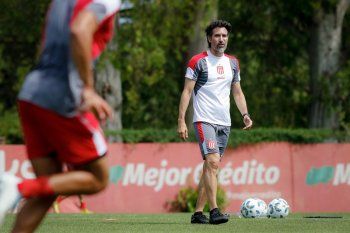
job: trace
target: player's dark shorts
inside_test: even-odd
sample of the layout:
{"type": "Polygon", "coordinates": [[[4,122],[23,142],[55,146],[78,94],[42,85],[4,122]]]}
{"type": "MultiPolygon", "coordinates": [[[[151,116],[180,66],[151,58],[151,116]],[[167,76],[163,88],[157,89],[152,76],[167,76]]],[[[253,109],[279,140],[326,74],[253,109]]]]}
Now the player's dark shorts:
{"type": "Polygon", "coordinates": [[[198,140],[200,149],[200,150],[204,161],[208,154],[215,153],[219,154],[221,158],[227,145],[227,144],[230,132],[230,126],[225,126],[214,124],[203,122],[194,122],[194,127],[197,140],[198,140]]]}
{"type": "Polygon", "coordinates": [[[61,162],[76,165],[84,164],[97,159],[107,153],[107,144],[102,131],[96,118],[91,112],[85,112],[73,117],[64,117],[54,112],[24,101],[19,101],[18,104],[20,118],[24,135],[27,150],[28,158],[33,159],[55,155],[61,162]]]}

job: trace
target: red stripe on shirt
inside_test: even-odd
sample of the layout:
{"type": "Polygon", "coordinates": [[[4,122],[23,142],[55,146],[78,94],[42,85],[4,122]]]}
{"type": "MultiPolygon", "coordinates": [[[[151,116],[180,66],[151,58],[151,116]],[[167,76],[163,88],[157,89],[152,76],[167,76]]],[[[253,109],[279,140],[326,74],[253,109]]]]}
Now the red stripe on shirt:
{"type": "Polygon", "coordinates": [[[239,60],[234,56],[232,55],[225,54],[226,58],[227,56],[228,58],[236,61],[238,66],[238,70],[240,70],[239,60]]]}
{"type": "Polygon", "coordinates": [[[108,42],[112,39],[114,30],[114,18],[117,12],[114,13],[114,14],[105,19],[100,23],[98,28],[94,35],[93,41],[92,54],[94,59],[96,59],[102,52],[105,48],[108,42]]]}
{"type": "Polygon", "coordinates": [[[81,10],[88,4],[93,1],[91,0],[77,0],[76,5],[75,5],[73,13],[71,19],[70,23],[71,25],[73,21],[81,10]]]}
{"type": "Polygon", "coordinates": [[[204,52],[203,52],[192,57],[188,64],[188,68],[189,66],[193,71],[198,61],[203,58],[209,55],[207,53],[206,51],[204,52]]]}

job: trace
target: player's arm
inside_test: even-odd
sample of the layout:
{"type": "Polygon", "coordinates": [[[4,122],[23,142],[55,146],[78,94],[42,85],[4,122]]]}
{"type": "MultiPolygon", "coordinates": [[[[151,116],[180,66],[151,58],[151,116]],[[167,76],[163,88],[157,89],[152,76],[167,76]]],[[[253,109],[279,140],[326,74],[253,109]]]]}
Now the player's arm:
{"type": "Polygon", "coordinates": [[[79,13],[72,23],[71,26],[71,49],[74,61],[80,76],[84,84],[84,88],[82,92],[82,101],[83,101],[81,110],[86,111],[92,111],[96,114],[99,119],[104,120],[107,118],[112,116],[112,110],[108,104],[96,93],[94,89],[92,59],[92,50],[93,36],[98,27],[98,21],[96,15],[92,11],[84,10],[79,13]]]}
{"type": "Polygon", "coordinates": [[[240,82],[234,82],[232,85],[232,92],[236,105],[240,112],[243,117],[243,121],[245,125],[246,126],[242,129],[249,129],[252,127],[253,123],[253,122],[251,119],[249,113],[248,115],[248,110],[245,97],[243,92],[241,88],[240,82]]]}
{"type": "Polygon", "coordinates": [[[188,130],[186,125],[185,118],[186,111],[188,107],[192,92],[194,88],[196,82],[193,80],[186,78],[185,81],[184,88],[182,92],[179,107],[178,123],[178,127],[177,131],[179,135],[179,137],[185,140],[188,138],[188,130]]]}

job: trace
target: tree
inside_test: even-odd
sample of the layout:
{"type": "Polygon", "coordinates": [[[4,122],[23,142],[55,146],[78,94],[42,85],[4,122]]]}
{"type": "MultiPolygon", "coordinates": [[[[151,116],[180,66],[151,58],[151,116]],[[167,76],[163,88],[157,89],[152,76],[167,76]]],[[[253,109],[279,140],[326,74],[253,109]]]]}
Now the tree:
{"type": "Polygon", "coordinates": [[[340,87],[340,81],[335,75],[339,70],[343,62],[341,60],[341,44],[343,23],[345,14],[350,4],[350,0],[340,0],[336,1],[323,1],[315,3],[315,11],[313,19],[314,24],[311,29],[310,60],[310,84],[311,96],[310,121],[309,126],[312,128],[338,128],[340,123],[341,103],[337,93],[340,87]]]}
{"type": "Polygon", "coordinates": [[[278,1],[274,0],[264,1],[239,1],[231,2],[222,0],[219,4],[220,8],[219,12],[230,20],[234,25],[234,30],[228,50],[236,51],[241,59],[242,75],[242,84],[247,91],[248,102],[253,114],[258,116],[257,125],[291,127],[337,127],[342,119],[346,119],[350,112],[346,109],[347,103],[343,100],[350,98],[350,94],[343,89],[349,85],[350,81],[338,77],[345,77],[347,54],[349,50],[341,40],[345,13],[348,6],[348,0],[324,1],[319,0],[307,1],[298,0],[294,1],[278,1]]]}
{"type": "MultiPolygon", "coordinates": [[[[309,22],[303,15],[311,10],[300,0],[295,2],[274,0],[264,1],[255,0],[249,1],[227,1],[221,0],[219,4],[219,15],[233,24],[233,30],[231,34],[227,52],[232,54],[239,58],[242,78],[241,84],[246,96],[250,113],[255,121],[255,126],[274,127],[307,127],[308,87],[308,75],[307,48],[308,38],[304,30],[309,22]]],[[[231,105],[232,125],[241,125],[241,117],[235,106],[231,105]]]]}
{"type": "Polygon", "coordinates": [[[0,105],[0,112],[9,109],[15,108],[16,104],[16,97],[24,76],[34,65],[36,60],[37,49],[39,45],[41,29],[45,18],[45,13],[50,1],[48,0],[39,0],[34,2],[29,0],[2,0],[0,3],[0,98],[2,103],[0,105]]]}

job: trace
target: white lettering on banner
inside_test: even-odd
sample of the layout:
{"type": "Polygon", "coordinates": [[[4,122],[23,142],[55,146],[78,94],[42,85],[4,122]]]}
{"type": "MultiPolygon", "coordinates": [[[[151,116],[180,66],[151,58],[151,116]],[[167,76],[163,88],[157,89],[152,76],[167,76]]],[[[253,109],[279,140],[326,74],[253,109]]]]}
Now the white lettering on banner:
{"type": "MultiPolygon", "coordinates": [[[[202,173],[203,163],[196,165],[194,169],[191,167],[184,167],[180,168],[176,167],[168,167],[168,160],[162,160],[159,168],[155,167],[147,167],[145,163],[133,164],[131,163],[126,165],[122,181],[122,186],[132,185],[153,187],[154,191],[158,192],[165,186],[185,185],[190,175],[192,174],[192,178],[195,184],[199,183],[202,173]]],[[[250,161],[243,161],[242,166],[234,168],[232,162],[228,162],[219,172],[218,179],[219,184],[226,186],[233,184],[234,185],[273,185],[280,179],[280,171],[278,167],[274,166],[266,167],[262,163],[258,163],[255,159],[250,161]]]]}
{"type": "Polygon", "coordinates": [[[124,187],[131,184],[135,184],[139,186],[145,185],[146,186],[153,187],[156,192],[160,191],[164,185],[172,186],[179,185],[185,185],[187,178],[191,172],[193,168],[178,168],[174,167],[167,169],[168,162],[165,160],[161,160],[161,168],[149,167],[151,168],[146,168],[146,165],[142,163],[136,165],[134,164],[127,164],[124,172],[122,184],[124,187]]]}
{"type": "Polygon", "coordinates": [[[241,185],[246,184],[247,177],[248,171],[249,162],[248,161],[244,161],[242,166],[235,169],[235,173],[234,171],[232,178],[232,183],[233,183],[237,185],[241,185]]]}
{"type": "Polygon", "coordinates": [[[270,185],[274,184],[279,180],[280,174],[280,169],[278,167],[274,166],[271,167],[266,170],[265,177],[265,179],[266,183],[270,185]]]}
{"type": "Polygon", "coordinates": [[[31,179],[35,178],[35,176],[32,170],[32,168],[31,164],[29,160],[25,160],[21,161],[17,159],[13,159],[9,168],[10,169],[6,169],[6,156],[4,151],[0,151],[0,173],[2,173],[7,172],[15,175],[19,175],[26,179],[31,179]]]}
{"type": "Polygon", "coordinates": [[[236,168],[232,168],[232,164],[233,163],[229,162],[219,171],[218,178],[219,183],[225,186],[230,184],[230,177],[232,184],[237,185],[251,185],[253,184],[262,185],[266,184],[271,185],[275,184],[280,178],[280,172],[279,167],[273,166],[266,168],[262,163],[258,163],[255,159],[251,161],[244,161],[242,166],[236,168]]]}
{"type": "Polygon", "coordinates": [[[129,184],[136,184],[140,187],[143,183],[143,179],[145,175],[145,164],[141,163],[140,163],[136,165],[133,164],[127,164],[126,168],[125,169],[123,180],[122,184],[125,186],[129,184]],[[134,167],[136,166],[136,170],[134,167]]]}
{"type": "Polygon", "coordinates": [[[230,184],[230,177],[232,177],[233,169],[231,168],[232,164],[231,162],[228,162],[220,171],[218,175],[218,181],[220,184],[225,186],[230,184]]]}
{"type": "Polygon", "coordinates": [[[175,168],[170,168],[172,169],[169,169],[166,175],[166,182],[169,186],[173,186],[177,184],[179,182],[180,178],[180,173],[179,169],[175,168]]]}
{"type": "Polygon", "coordinates": [[[147,170],[145,174],[144,181],[145,185],[150,186],[155,186],[157,184],[157,180],[158,174],[159,173],[157,168],[151,168],[147,170]]]}
{"type": "Polygon", "coordinates": [[[335,168],[335,172],[334,176],[333,183],[334,186],[342,184],[346,184],[350,185],[350,163],[346,164],[346,167],[345,164],[337,164],[335,168]]]}

